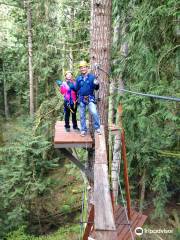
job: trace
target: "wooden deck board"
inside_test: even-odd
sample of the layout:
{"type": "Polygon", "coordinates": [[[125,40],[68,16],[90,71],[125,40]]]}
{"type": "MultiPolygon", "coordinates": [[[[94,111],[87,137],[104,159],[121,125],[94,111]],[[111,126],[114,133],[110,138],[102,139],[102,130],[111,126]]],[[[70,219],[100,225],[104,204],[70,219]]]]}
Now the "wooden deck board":
{"type": "MultiPolygon", "coordinates": [[[[129,240],[131,239],[131,235],[126,217],[124,209],[122,206],[118,205],[115,210],[115,219],[117,231],[118,236],[118,240],[129,240]]],[[[133,233],[134,238],[136,237],[135,234],[135,228],[137,227],[141,227],[144,223],[147,217],[148,216],[143,215],[139,213],[134,210],[132,210],[131,221],[130,221],[132,233],[133,233]]]]}
{"type": "MultiPolygon", "coordinates": [[[[126,224],[128,223],[126,218],[124,209],[121,205],[117,205],[115,209],[115,220],[117,232],[118,235],[117,240],[130,240],[132,239],[131,234],[129,230],[129,226],[126,224]]],[[[134,239],[136,239],[135,230],[136,227],[142,227],[142,226],[146,220],[147,216],[139,213],[134,210],[132,210],[132,220],[130,221],[131,225],[131,229],[134,237],[134,239]]],[[[92,236],[96,236],[96,232],[94,230],[92,236]]]]}
{"type": "Polygon", "coordinates": [[[95,221],[96,238],[105,240],[106,239],[110,239],[111,236],[113,240],[115,236],[117,236],[115,223],[114,218],[113,209],[111,199],[110,189],[108,176],[107,155],[105,137],[104,131],[104,127],[102,126],[101,125],[101,130],[102,134],[101,135],[95,134],[95,154],[94,175],[94,193],[95,215],[95,221]],[[110,238],[105,238],[107,234],[110,238]]]}
{"type": "MultiPolygon", "coordinates": [[[[126,235],[130,233],[129,225],[119,225],[118,232],[118,234],[121,238],[122,236],[124,237],[119,239],[121,239],[125,240],[123,239],[127,236],[126,235]]],[[[135,222],[136,224],[136,219],[138,218],[138,214],[134,211],[132,211],[132,220],[130,222],[130,226],[132,230],[132,226],[134,225],[135,222]]],[[[124,223],[128,224],[127,219],[126,221],[126,217],[125,216],[124,223]]]]}
{"type": "MultiPolygon", "coordinates": [[[[93,144],[93,140],[90,134],[88,132],[87,135],[84,137],[80,136],[80,132],[74,131],[71,127],[70,132],[66,132],[65,128],[64,127],[64,122],[62,121],[57,121],[55,125],[54,142],[55,149],[56,148],[66,148],[77,147],[88,148],[92,148],[93,144]]],[[[120,128],[114,125],[110,125],[112,126],[109,126],[109,130],[114,134],[120,131],[120,128]]],[[[78,124],[79,125],[80,125],[79,121],[78,124]]],[[[88,120],[87,123],[88,125],[88,120]]]]}
{"type": "Polygon", "coordinates": [[[79,134],[81,133],[74,130],[71,127],[70,132],[66,132],[65,128],[64,127],[64,122],[60,121],[57,121],[55,127],[54,144],[55,148],[65,148],[78,147],[91,148],[93,144],[93,141],[89,133],[87,133],[87,135],[83,137],[79,134]]]}

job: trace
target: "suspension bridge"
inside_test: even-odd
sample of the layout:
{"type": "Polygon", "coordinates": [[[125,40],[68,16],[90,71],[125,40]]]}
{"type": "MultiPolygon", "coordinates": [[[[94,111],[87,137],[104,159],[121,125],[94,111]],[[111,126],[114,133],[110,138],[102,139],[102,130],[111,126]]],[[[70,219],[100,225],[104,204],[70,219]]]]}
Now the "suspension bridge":
{"type": "MultiPolygon", "coordinates": [[[[83,171],[90,183],[93,190],[93,195],[88,207],[88,216],[85,222],[80,223],[86,226],[83,229],[83,233],[80,239],[87,240],[132,240],[136,238],[136,234],[135,229],[142,226],[146,220],[147,216],[134,210],[131,205],[128,174],[126,154],[125,138],[125,134],[123,129],[116,126],[109,126],[109,131],[115,135],[119,135],[121,140],[122,158],[124,166],[124,183],[125,185],[126,201],[123,195],[118,169],[114,169],[117,173],[117,179],[114,181],[118,181],[120,196],[122,199],[122,204],[120,205],[116,203],[112,188],[110,183],[109,170],[108,156],[104,128],[101,124],[102,135],[95,134],[93,139],[89,132],[85,137],[81,137],[79,133],[75,131],[66,132],[64,128],[64,122],[57,121],[55,126],[54,145],[57,150],[62,153],[78,167],[82,171],[83,171]],[[72,149],[80,148],[78,147],[88,150],[94,149],[95,153],[93,167],[94,171],[91,171],[84,166],[81,162],[73,153],[72,149]]],[[[83,203],[84,205],[84,198],[83,203]]]]}

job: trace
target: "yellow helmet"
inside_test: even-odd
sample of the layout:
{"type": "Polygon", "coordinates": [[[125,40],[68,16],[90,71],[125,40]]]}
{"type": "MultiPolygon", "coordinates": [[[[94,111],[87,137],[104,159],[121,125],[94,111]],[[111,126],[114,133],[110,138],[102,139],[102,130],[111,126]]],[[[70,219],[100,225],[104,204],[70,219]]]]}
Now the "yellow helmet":
{"type": "Polygon", "coordinates": [[[79,67],[87,67],[88,65],[89,64],[85,61],[83,60],[79,62],[79,67]]]}
{"type": "Polygon", "coordinates": [[[67,70],[64,75],[66,76],[68,73],[71,73],[72,75],[72,71],[68,70],[67,70]]]}

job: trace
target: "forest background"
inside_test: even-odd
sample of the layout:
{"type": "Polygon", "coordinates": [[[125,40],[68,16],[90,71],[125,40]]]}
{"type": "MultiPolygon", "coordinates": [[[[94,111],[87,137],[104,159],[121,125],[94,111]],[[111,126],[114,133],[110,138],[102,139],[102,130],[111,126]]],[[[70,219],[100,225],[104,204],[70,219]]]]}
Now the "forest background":
{"type": "MultiPolygon", "coordinates": [[[[39,238],[34,236],[53,233],[47,239],[77,239],[80,231],[80,222],[81,196],[85,186],[81,174],[63,155],[59,157],[53,147],[53,132],[55,121],[63,119],[63,100],[55,83],[55,79],[63,79],[65,70],[73,69],[75,77],[78,73],[78,62],[82,59],[89,61],[90,23],[90,1],[62,0],[41,0],[37,1],[1,0],[0,5],[0,118],[1,129],[0,142],[0,239],[16,240],[27,239],[44,239],[43,235],[39,238]],[[29,19],[31,19],[33,85],[29,83],[28,50],[28,33],[29,19]],[[30,109],[30,101],[34,107],[30,109]],[[30,100],[31,90],[33,94],[30,100]]],[[[174,229],[173,239],[179,239],[180,233],[180,223],[179,219],[180,209],[180,198],[179,191],[180,187],[179,168],[180,164],[179,119],[179,103],[148,98],[127,94],[120,94],[116,89],[109,98],[113,108],[113,121],[116,122],[116,113],[119,103],[123,103],[123,125],[125,129],[132,203],[134,207],[148,214],[149,218],[147,225],[156,228],[165,227],[174,229]]],[[[111,66],[110,78],[111,84],[114,88],[123,87],[135,91],[160,95],[180,97],[179,86],[179,38],[180,34],[178,8],[178,0],[150,1],[146,0],[142,1],[113,0],[111,66]]],[[[85,152],[79,151],[82,162],[86,161],[85,152]]]]}

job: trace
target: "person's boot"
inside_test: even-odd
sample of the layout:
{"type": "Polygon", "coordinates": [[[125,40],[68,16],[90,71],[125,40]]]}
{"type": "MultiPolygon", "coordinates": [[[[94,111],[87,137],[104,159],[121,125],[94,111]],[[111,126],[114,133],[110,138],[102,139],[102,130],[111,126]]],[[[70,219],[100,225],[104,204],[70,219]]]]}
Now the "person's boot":
{"type": "Polygon", "coordinates": [[[66,132],[70,132],[70,127],[65,127],[66,132]]]}
{"type": "Polygon", "coordinates": [[[73,127],[74,130],[78,132],[81,130],[76,126],[77,127],[73,127]]]}

